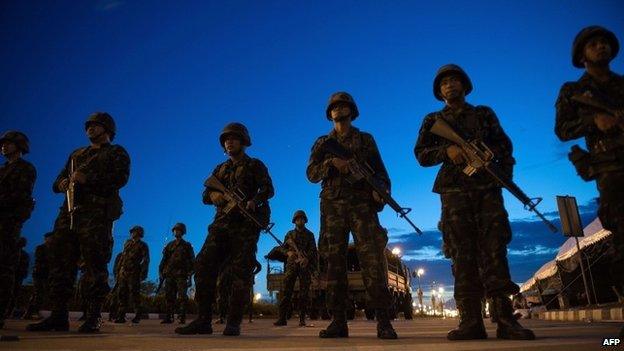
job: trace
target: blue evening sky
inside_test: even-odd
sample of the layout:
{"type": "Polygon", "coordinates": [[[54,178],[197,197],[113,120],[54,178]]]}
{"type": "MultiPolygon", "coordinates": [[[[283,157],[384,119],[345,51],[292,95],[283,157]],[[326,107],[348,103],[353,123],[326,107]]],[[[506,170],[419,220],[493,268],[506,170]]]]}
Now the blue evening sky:
{"type": "MultiPolygon", "coordinates": [[[[438,67],[449,62],[460,64],[471,77],[475,88],[468,101],[493,107],[514,144],[516,161],[515,180],[529,195],[545,197],[540,209],[547,212],[556,210],[555,195],[576,195],[580,204],[588,204],[587,220],[596,214],[590,200],[598,195],[594,185],[580,180],[565,156],[571,144],[560,143],[554,134],[554,104],[560,85],[583,74],[571,65],[570,49],[574,36],[585,25],[602,24],[624,39],[624,13],[621,1],[429,1],[157,1],[3,1],[0,7],[0,36],[4,53],[0,67],[0,130],[18,129],[31,138],[31,153],[27,157],[39,171],[34,193],[38,205],[23,230],[31,252],[51,226],[64,197],[51,193],[51,184],[71,151],[87,143],[82,122],[92,111],[107,111],[115,117],[119,131],[115,142],[125,146],[132,158],[131,179],[122,191],[125,213],[115,224],[114,254],[119,253],[132,225],[144,225],[151,254],[150,278],[155,280],[163,246],[171,237],[169,229],[177,221],[185,222],[190,231],[186,237],[199,252],[215,210],[201,203],[202,181],[224,157],[218,142],[219,131],[227,122],[241,121],[249,128],[253,144],[247,153],[266,162],[277,192],[271,202],[276,233],[281,236],[291,228],[291,214],[300,207],[309,214],[309,228],[317,234],[319,226],[318,185],[307,182],[305,170],[312,142],[332,128],[324,116],[326,100],[333,91],[344,90],[353,93],[361,113],[354,125],[374,135],[393,183],[393,193],[399,203],[414,209],[411,217],[426,232],[420,239],[408,234],[410,228],[387,207],[379,216],[392,235],[390,246],[402,245],[411,265],[426,267],[425,283],[435,279],[452,289],[450,265],[440,254],[440,234],[435,230],[440,214],[439,197],[430,191],[438,168],[419,167],[412,151],[423,116],[442,107],[432,94],[432,79],[438,67]]],[[[523,282],[542,264],[553,257],[555,249],[564,241],[560,234],[549,234],[513,197],[505,197],[516,235],[509,249],[513,280],[523,282]]],[[[275,243],[264,234],[259,243],[259,260],[275,243]]],[[[265,271],[257,278],[257,289],[266,294],[265,271]]],[[[620,55],[611,66],[622,74],[624,66],[620,55]]]]}

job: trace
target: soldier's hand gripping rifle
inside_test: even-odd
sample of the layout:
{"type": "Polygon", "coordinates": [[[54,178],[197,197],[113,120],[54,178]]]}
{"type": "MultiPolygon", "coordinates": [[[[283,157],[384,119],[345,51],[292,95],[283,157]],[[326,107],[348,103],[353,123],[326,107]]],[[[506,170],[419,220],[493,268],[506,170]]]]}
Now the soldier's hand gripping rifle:
{"type": "Polygon", "coordinates": [[[575,95],[571,97],[572,100],[586,106],[591,107],[595,109],[608,114],[617,118],[619,122],[617,126],[624,131],[624,109],[618,109],[608,102],[603,101],[603,99],[599,99],[593,96],[597,94],[595,91],[594,93],[590,93],[575,95]]]}
{"type": "Polygon", "coordinates": [[[399,217],[404,218],[413,228],[419,235],[423,232],[406,216],[413,209],[400,206],[390,195],[387,188],[376,180],[374,171],[368,163],[359,161],[352,153],[340,144],[333,138],[327,138],[321,145],[320,150],[333,155],[348,162],[350,173],[347,180],[352,183],[363,180],[371,186],[373,190],[380,196],[384,203],[389,205],[395,211],[399,217]]]}
{"type": "Polygon", "coordinates": [[[67,206],[68,212],[70,219],[70,230],[75,230],[75,212],[76,208],[75,199],[75,190],[76,184],[75,180],[71,180],[71,176],[75,171],[75,162],[72,156],[70,163],[70,176],[67,191],[66,189],[67,206]]]}
{"type": "Polygon", "coordinates": [[[228,189],[212,174],[204,183],[204,186],[210,189],[210,190],[220,192],[227,202],[223,210],[227,214],[236,209],[255,224],[263,231],[267,233],[281,246],[283,246],[283,242],[274,235],[271,230],[275,224],[273,223],[262,224],[251,212],[246,209],[245,195],[238,189],[232,191],[228,189]]]}
{"type": "Polygon", "coordinates": [[[459,135],[445,120],[438,118],[429,131],[434,134],[443,138],[453,143],[461,148],[467,158],[467,164],[463,171],[466,175],[471,176],[482,169],[491,175],[501,186],[505,188],[515,197],[522,202],[526,209],[535,213],[554,234],[558,229],[539,212],[536,207],[542,200],[542,198],[529,198],[509,177],[505,175],[495,163],[494,154],[488,146],[480,140],[476,140],[469,142],[459,135]]]}
{"type": "Polygon", "coordinates": [[[289,244],[293,249],[295,253],[296,257],[296,263],[301,264],[305,262],[304,267],[309,263],[309,261],[306,255],[302,252],[299,249],[294,239],[291,238],[286,241],[286,244],[289,244]]]}

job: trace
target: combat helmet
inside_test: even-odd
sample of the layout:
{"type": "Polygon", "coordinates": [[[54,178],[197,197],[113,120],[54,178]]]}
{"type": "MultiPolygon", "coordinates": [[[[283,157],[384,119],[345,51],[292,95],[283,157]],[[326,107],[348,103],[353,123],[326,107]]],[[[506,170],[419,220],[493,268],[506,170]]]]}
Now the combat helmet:
{"type": "Polygon", "coordinates": [[[591,38],[599,35],[605,37],[612,49],[612,59],[616,57],[619,51],[619,42],[614,33],[603,27],[595,25],[594,26],[590,26],[583,29],[577,34],[574,40],[572,48],[572,62],[574,67],[583,68],[584,66],[583,62],[584,48],[586,44],[591,38]]]}
{"type": "Polygon", "coordinates": [[[220,135],[219,140],[222,147],[223,147],[227,136],[233,134],[241,138],[241,141],[244,146],[251,146],[251,142],[248,130],[242,123],[233,122],[226,125],[223,129],[220,135]]]}
{"type": "Polygon", "coordinates": [[[303,218],[307,224],[308,220],[306,214],[303,210],[297,210],[294,214],[292,219],[292,223],[296,223],[295,222],[298,217],[303,217],[303,218]]]}
{"type": "Polygon", "coordinates": [[[17,147],[23,154],[27,154],[29,151],[29,140],[25,134],[21,132],[17,131],[6,131],[0,138],[0,143],[1,145],[4,141],[8,141],[14,143],[17,147]]]}
{"type": "Polygon", "coordinates": [[[138,232],[140,237],[143,238],[144,236],[144,228],[142,226],[136,225],[129,230],[130,233],[132,233],[136,231],[138,232]]]}
{"type": "Polygon", "coordinates": [[[176,229],[180,229],[183,235],[186,234],[186,227],[184,223],[179,223],[181,222],[177,223],[172,227],[172,231],[173,233],[176,229]]]}
{"type": "Polygon", "coordinates": [[[352,112],[351,120],[355,120],[359,115],[359,111],[355,102],[353,98],[349,93],[340,91],[342,92],[337,92],[331,95],[327,105],[326,112],[326,116],[328,120],[332,121],[331,114],[331,110],[334,105],[338,103],[346,103],[350,105],[352,112]]]}
{"type": "Polygon", "coordinates": [[[443,78],[451,74],[455,74],[459,75],[462,81],[465,91],[466,96],[472,91],[473,87],[469,77],[461,67],[455,64],[448,64],[439,68],[435,76],[433,84],[433,91],[435,98],[441,101],[444,101],[440,91],[440,83],[443,78]]]}
{"type": "Polygon", "coordinates": [[[111,142],[114,138],[116,133],[116,125],[111,115],[105,112],[93,112],[88,118],[85,122],[85,131],[91,123],[95,123],[101,125],[109,133],[111,142]]]}

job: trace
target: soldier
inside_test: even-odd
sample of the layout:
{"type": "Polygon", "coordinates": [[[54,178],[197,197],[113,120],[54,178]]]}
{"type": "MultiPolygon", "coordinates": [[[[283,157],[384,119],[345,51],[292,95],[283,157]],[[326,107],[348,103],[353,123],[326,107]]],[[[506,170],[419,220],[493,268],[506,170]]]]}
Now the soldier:
{"type": "Polygon", "coordinates": [[[181,237],[186,234],[186,227],[184,223],[176,223],[172,229],[176,239],[167,244],[163,250],[163,256],[159,268],[159,279],[164,283],[167,314],[161,324],[168,324],[173,323],[173,317],[176,305],[176,296],[178,304],[178,316],[180,324],[184,324],[186,320],[186,310],[188,299],[187,293],[190,279],[193,273],[193,266],[195,257],[193,248],[191,244],[181,237]]]}
{"type": "Polygon", "coordinates": [[[132,227],[130,231],[131,238],[125,242],[119,264],[118,279],[117,283],[119,306],[114,323],[126,323],[125,315],[131,306],[136,314],[131,323],[139,323],[140,319],[140,290],[141,282],[147,278],[149,263],[149,250],[147,244],[141,239],[145,236],[143,227],[137,225],[132,227]]]}
{"type": "MultiPolygon", "coordinates": [[[[255,257],[260,231],[258,226],[240,212],[237,208],[227,213],[225,206],[228,202],[221,192],[208,187],[203,191],[203,202],[208,205],[213,204],[217,207],[213,223],[209,226],[206,241],[196,258],[195,267],[196,298],[199,310],[198,318],[187,326],[176,328],[176,334],[212,334],[211,322],[217,279],[220,270],[229,269],[232,281],[232,290],[225,329],[223,335],[240,335],[240,328],[245,306],[248,301],[256,261],[255,257]]],[[[269,222],[270,210],[268,201],[274,194],[273,185],[266,166],[259,160],[248,156],[244,150],[252,144],[246,127],[239,123],[229,123],[222,131],[219,138],[220,144],[229,158],[226,162],[219,164],[212,173],[226,188],[244,197],[244,208],[253,214],[264,225],[269,222]]]]}
{"type": "Polygon", "coordinates": [[[8,305],[12,297],[19,252],[17,248],[20,234],[23,223],[30,217],[34,204],[32,197],[32,192],[36,176],[36,171],[33,165],[21,157],[29,152],[29,141],[25,134],[17,131],[7,131],[0,138],[1,153],[7,161],[0,166],[0,283],[0,330],[4,325],[4,321],[8,305]]]}
{"type": "Polygon", "coordinates": [[[449,332],[447,336],[448,340],[481,339],[487,338],[480,310],[480,302],[484,290],[493,301],[492,310],[498,324],[497,337],[508,339],[535,339],[532,331],[525,329],[515,320],[509,295],[519,292],[519,287],[511,280],[506,256],[507,246],[511,239],[511,229],[503,202],[501,185],[487,173],[481,171],[470,177],[463,172],[467,158],[461,148],[429,132],[436,119],[443,119],[470,140],[478,138],[491,148],[496,160],[507,176],[511,178],[514,162],[511,142],[503,130],[494,112],[487,106],[473,106],[465,101],[465,96],[472,91],[472,85],[467,74],[457,65],[450,64],[441,67],[436,74],[433,85],[434,96],[447,105],[440,111],[428,114],[423,121],[414,151],[420,165],[426,167],[442,164],[432,191],[441,194],[442,214],[440,229],[443,234],[443,250],[446,256],[451,259],[455,285],[454,295],[460,315],[459,327],[449,332]]]}
{"type": "Polygon", "coordinates": [[[23,237],[19,237],[18,244],[19,253],[16,273],[13,287],[13,291],[12,298],[10,302],[8,307],[7,312],[10,317],[14,316],[15,309],[18,307],[17,305],[22,288],[23,280],[27,277],[28,273],[29,263],[30,262],[29,255],[24,249],[28,241],[23,237]]]}
{"type": "Polygon", "coordinates": [[[44,235],[44,242],[36,247],[34,255],[34,265],[32,273],[33,285],[33,292],[30,299],[29,304],[23,318],[27,320],[33,319],[33,315],[38,314],[42,306],[43,300],[47,294],[48,286],[48,275],[49,271],[48,254],[48,248],[52,232],[49,232],[44,235]]]}
{"type": "MultiPolygon", "coordinates": [[[[572,47],[572,62],[574,67],[585,68],[585,73],[578,81],[565,83],[561,88],[556,104],[556,121],[555,132],[561,141],[567,141],[584,137],[589,152],[577,148],[569,155],[579,174],[586,181],[595,180],[600,196],[598,215],[604,228],[613,232],[614,255],[611,264],[612,281],[620,294],[624,294],[624,115],[624,77],[611,71],[610,63],[619,52],[619,43],[614,33],[600,26],[591,26],[583,29],[577,34],[572,47]],[[593,100],[609,108],[607,109],[593,107],[578,101],[579,97],[593,100]]],[[[620,334],[624,338],[624,327],[620,334]]]]}
{"type": "Polygon", "coordinates": [[[347,281],[347,248],[350,231],[354,235],[356,248],[368,297],[367,306],[376,310],[377,323],[377,337],[384,339],[396,339],[397,335],[390,322],[388,307],[392,298],[388,289],[387,264],[385,253],[387,241],[387,232],[379,223],[377,212],[384,206],[382,200],[365,181],[349,182],[350,169],[347,161],[322,152],[322,146],[326,139],[332,138],[356,155],[359,160],[367,162],[371,167],[378,182],[390,190],[390,181],[378,149],[372,135],[361,131],[352,125],[352,121],[358,117],[359,113],[353,98],[346,92],[337,92],[330,97],[326,110],[326,118],[333,122],[333,129],[328,135],[318,138],[313,146],[307,169],[307,178],[314,183],[322,182],[321,199],[321,225],[319,243],[320,253],[327,265],[327,305],[333,315],[333,322],[318,334],[322,338],[348,337],[348,329],[346,319],[347,281]]]}
{"type": "Polygon", "coordinates": [[[312,276],[318,274],[318,254],[313,233],[306,228],[307,216],[303,210],[297,210],[293,216],[292,221],[295,225],[295,229],[289,231],[286,235],[284,242],[284,248],[288,258],[285,264],[285,272],[283,288],[280,295],[279,312],[279,319],[273,324],[277,326],[283,326],[287,325],[288,314],[291,308],[291,303],[294,286],[297,279],[299,279],[299,296],[298,300],[300,313],[299,315],[300,319],[299,326],[306,326],[305,320],[306,310],[309,303],[309,292],[312,276]],[[296,255],[297,250],[301,256],[296,255]]]}
{"type": "Polygon", "coordinates": [[[113,222],[121,216],[123,205],[118,191],[128,182],[130,166],[129,156],[122,146],[110,144],[116,133],[115,121],[108,113],[96,112],[87,119],[84,126],[91,145],[74,150],[53,185],[53,192],[64,193],[75,187],[74,206],[70,214],[67,204],[67,197],[61,207],[54,226],[54,234],[51,238],[50,247],[50,260],[49,291],[52,311],[51,316],[38,323],[31,324],[26,328],[31,331],[65,331],[69,329],[67,305],[72,293],[80,260],[85,260],[85,276],[87,289],[83,293],[89,304],[87,320],[79,327],[78,332],[89,333],[98,332],[100,327],[100,310],[105,297],[109,290],[107,265],[111,257],[113,240],[112,231],[113,222]]]}

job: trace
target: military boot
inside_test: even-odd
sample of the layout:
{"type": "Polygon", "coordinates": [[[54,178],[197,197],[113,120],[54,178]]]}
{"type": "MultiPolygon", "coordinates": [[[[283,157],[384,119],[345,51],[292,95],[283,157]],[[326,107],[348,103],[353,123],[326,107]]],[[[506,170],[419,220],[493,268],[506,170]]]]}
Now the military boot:
{"type": "Polygon", "coordinates": [[[187,325],[183,327],[179,327],[174,330],[176,334],[184,335],[205,334],[213,334],[212,323],[212,319],[211,315],[199,315],[197,319],[194,320],[187,325]]]}
{"type": "Polygon", "coordinates": [[[101,318],[100,313],[96,313],[90,312],[87,316],[84,323],[78,328],[78,332],[83,333],[96,333],[100,331],[101,323],[101,318]]]}
{"type": "Polygon", "coordinates": [[[333,319],[329,326],[325,329],[319,332],[319,338],[333,338],[348,337],[348,329],[345,311],[333,311],[333,319]]]}
{"type": "Polygon", "coordinates": [[[172,324],[173,322],[173,316],[170,314],[168,312],[160,323],[161,324],[172,324]]]}
{"type": "Polygon", "coordinates": [[[447,340],[461,340],[486,339],[487,337],[481,313],[481,303],[480,299],[475,299],[461,298],[457,300],[457,307],[459,311],[459,315],[460,319],[458,328],[449,331],[447,335],[447,340]]]}
{"type": "Polygon", "coordinates": [[[524,340],[534,340],[535,336],[532,331],[521,326],[513,314],[513,310],[511,300],[505,296],[497,296],[492,299],[491,309],[492,307],[492,314],[496,316],[497,326],[497,338],[501,339],[524,340]]]}
{"type": "Polygon", "coordinates": [[[287,325],[287,321],[286,318],[285,318],[280,315],[280,316],[277,321],[273,322],[274,326],[285,326],[287,325]]]}
{"type": "Polygon", "coordinates": [[[240,330],[240,325],[242,321],[242,314],[236,313],[237,314],[231,313],[230,313],[226,321],[226,325],[224,330],[222,334],[226,336],[239,336],[240,334],[241,328],[240,330]]]}
{"type": "Polygon", "coordinates": [[[134,324],[138,324],[139,323],[141,319],[141,315],[139,310],[137,310],[136,312],[135,310],[135,315],[133,319],[130,321],[134,324]]]}
{"type": "Polygon", "coordinates": [[[390,321],[389,315],[387,309],[376,309],[375,313],[377,321],[377,337],[381,339],[396,339],[398,338],[397,334],[393,328],[390,321]]]}
{"type": "Polygon", "coordinates": [[[305,316],[306,318],[306,312],[303,308],[300,312],[299,317],[299,326],[301,327],[305,327],[306,325],[305,316]]]}
{"type": "Polygon", "coordinates": [[[65,309],[64,311],[52,311],[51,315],[40,322],[27,325],[26,330],[31,331],[69,331],[69,322],[68,313],[65,309]]]}
{"type": "Polygon", "coordinates": [[[181,324],[185,324],[186,322],[186,315],[185,313],[182,313],[178,314],[178,323],[181,324]]]}

